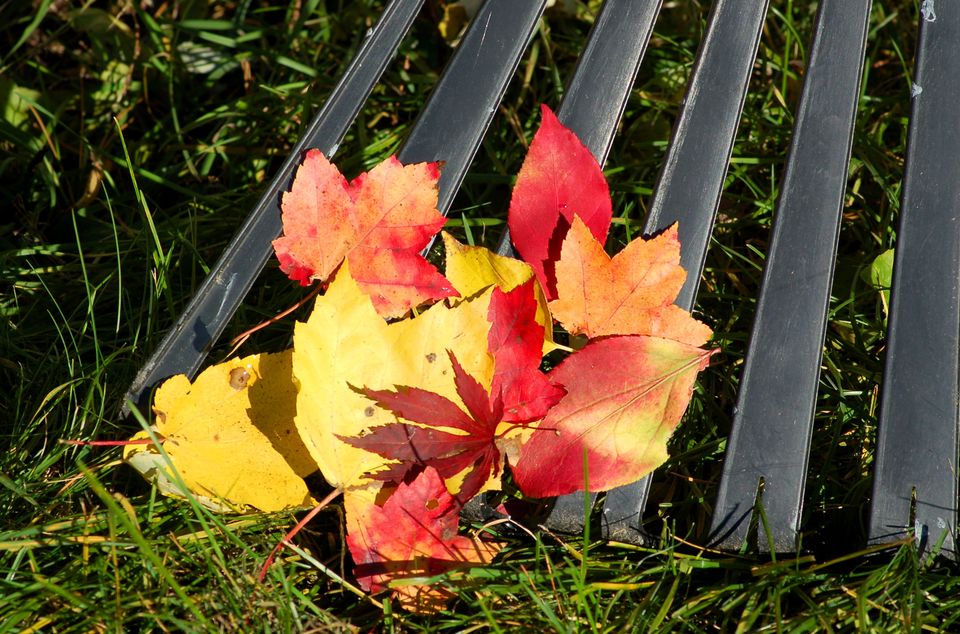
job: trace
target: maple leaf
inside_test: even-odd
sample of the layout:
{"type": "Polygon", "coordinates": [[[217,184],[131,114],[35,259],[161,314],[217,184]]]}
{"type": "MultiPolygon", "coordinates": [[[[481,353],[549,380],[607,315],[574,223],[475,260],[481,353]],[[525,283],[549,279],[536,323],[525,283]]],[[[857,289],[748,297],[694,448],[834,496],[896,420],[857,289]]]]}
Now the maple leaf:
{"type": "Polygon", "coordinates": [[[396,423],[374,428],[361,437],[341,437],[344,442],[398,462],[373,475],[377,480],[400,481],[413,468],[426,466],[435,469],[444,480],[449,480],[466,470],[456,498],[463,504],[479,492],[491,477],[500,475],[503,452],[498,445],[498,428],[503,418],[503,402],[498,396],[491,399],[483,385],[466,373],[453,353],[449,352],[457,392],[466,406],[467,413],[448,398],[417,387],[399,386],[394,391],[362,389],[363,394],[400,418],[429,427],[396,423]],[[443,431],[436,427],[455,429],[462,433],[443,431]]]}
{"type": "Polygon", "coordinates": [[[718,350],[705,350],[676,341],[648,336],[617,336],[595,340],[567,358],[550,373],[550,378],[566,387],[568,393],[548,413],[530,439],[521,447],[519,459],[512,469],[517,484],[525,494],[534,497],[551,497],[585,489],[585,467],[590,491],[607,490],[636,481],[664,462],[667,458],[666,443],[685,411],[690,398],[697,373],[708,365],[709,357],[718,350]]]}
{"type": "Polygon", "coordinates": [[[433,305],[414,318],[387,323],[377,315],[369,297],[363,294],[351,275],[352,263],[348,261],[337,272],[325,294],[319,297],[307,322],[295,324],[293,370],[298,387],[295,423],[304,443],[331,486],[343,489],[361,485],[367,473],[383,466],[384,460],[376,455],[341,441],[339,437],[360,436],[373,427],[394,423],[396,418],[388,411],[380,409],[349,386],[385,386],[409,384],[447,397],[455,402],[459,399],[444,352],[451,349],[466,371],[484,385],[490,385],[495,364],[484,344],[490,325],[487,319],[492,289],[448,307],[443,301],[433,305]]]}
{"type": "MultiPolygon", "coordinates": [[[[311,499],[303,478],[317,468],[293,426],[297,390],[292,379],[291,351],[281,353],[254,355],[221,363],[206,369],[191,383],[184,374],[171,377],[160,386],[154,397],[155,429],[163,439],[163,449],[188,488],[203,504],[218,510],[251,506],[267,512],[311,504],[311,499]]],[[[177,495],[179,491],[165,459],[150,445],[136,445],[125,449],[124,460],[156,483],[163,493],[177,495]]],[[[134,438],[149,437],[144,431],[134,438]]]]}
{"type": "Polygon", "coordinates": [[[428,467],[409,483],[401,483],[380,507],[365,494],[345,493],[345,505],[347,512],[347,544],[356,565],[354,572],[361,587],[370,593],[392,589],[402,607],[419,612],[437,611],[454,595],[448,588],[416,582],[418,578],[435,576],[458,568],[490,562],[500,549],[500,545],[458,535],[458,504],[446,489],[443,479],[435,469],[428,467]]]}
{"type": "Polygon", "coordinates": [[[712,333],[710,328],[693,318],[689,313],[673,303],[687,275],[680,265],[680,247],[676,223],[654,239],[634,239],[612,259],[578,216],[564,240],[560,259],[556,264],[558,298],[550,304],[551,312],[571,334],[586,334],[590,339],[602,336],[635,334],[658,336],[697,346],[705,345],[712,333]]]}
{"type": "Polygon", "coordinates": [[[515,423],[527,423],[541,419],[553,405],[557,403],[566,391],[554,384],[539,370],[544,328],[537,320],[538,307],[534,294],[536,281],[532,279],[507,292],[493,290],[488,316],[491,326],[488,336],[488,348],[495,361],[495,368],[490,393],[497,395],[502,401],[504,412],[503,421],[515,423]]]}
{"type": "Polygon", "coordinates": [[[562,125],[550,109],[543,104],[541,125],[534,136],[516,181],[509,208],[508,221],[512,242],[521,256],[534,270],[548,298],[553,300],[557,295],[557,276],[553,264],[559,259],[561,245],[575,215],[579,215],[601,243],[605,241],[612,217],[612,206],[608,186],[598,162],[572,131],[562,125]]]}
{"type": "Polygon", "coordinates": [[[309,150],[297,172],[291,188],[282,198],[282,216],[284,235],[273,242],[282,269],[292,279],[306,285],[315,280],[325,281],[346,257],[351,260],[354,277],[383,317],[396,317],[425,302],[458,295],[451,284],[421,256],[421,252],[446,221],[436,208],[439,172],[436,162],[403,165],[393,156],[348,183],[336,167],[318,150],[309,150]]]}

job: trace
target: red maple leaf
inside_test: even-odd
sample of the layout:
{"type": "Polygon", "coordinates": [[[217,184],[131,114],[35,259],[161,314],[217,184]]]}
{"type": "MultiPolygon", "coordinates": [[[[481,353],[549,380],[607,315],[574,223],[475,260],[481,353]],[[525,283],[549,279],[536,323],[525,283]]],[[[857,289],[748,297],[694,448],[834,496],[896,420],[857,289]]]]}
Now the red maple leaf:
{"type": "Polygon", "coordinates": [[[348,526],[347,543],[356,566],[354,572],[361,587],[370,592],[384,591],[393,584],[398,600],[408,609],[421,612],[438,610],[454,593],[442,586],[413,583],[416,579],[440,574],[459,567],[488,563],[500,549],[499,545],[458,535],[458,504],[446,489],[444,482],[436,470],[427,468],[409,483],[401,483],[381,507],[345,493],[348,526]]]}
{"type": "Polygon", "coordinates": [[[463,369],[453,353],[449,353],[457,391],[467,411],[444,396],[415,387],[398,386],[395,391],[363,389],[365,395],[401,418],[420,425],[398,423],[376,427],[363,437],[343,437],[344,442],[398,462],[372,475],[379,480],[399,482],[413,469],[428,466],[435,468],[445,480],[466,471],[457,498],[464,503],[476,494],[490,478],[500,473],[505,449],[500,442],[513,428],[497,434],[500,424],[507,421],[519,427],[542,418],[565,394],[564,389],[554,384],[539,369],[543,340],[543,328],[535,319],[537,306],[534,294],[534,279],[507,292],[493,289],[488,315],[491,327],[488,333],[488,348],[495,364],[490,393],[463,369]],[[458,430],[463,433],[444,431],[442,427],[458,430]]]}
{"type": "Polygon", "coordinates": [[[543,104],[541,125],[534,136],[516,181],[509,208],[508,221],[512,242],[521,256],[534,270],[548,298],[552,300],[557,297],[555,264],[560,258],[562,244],[575,215],[579,216],[601,244],[605,242],[612,217],[612,206],[608,185],[596,159],[571,130],[562,125],[550,109],[543,104]]]}
{"type": "Polygon", "coordinates": [[[282,215],[284,234],[273,243],[283,271],[292,279],[306,285],[315,280],[325,281],[348,256],[352,275],[383,317],[397,317],[425,302],[458,295],[453,286],[419,254],[444,224],[445,218],[436,210],[439,172],[436,162],[403,165],[393,156],[350,182],[317,150],[309,150],[297,172],[291,188],[282,198],[282,215]]]}

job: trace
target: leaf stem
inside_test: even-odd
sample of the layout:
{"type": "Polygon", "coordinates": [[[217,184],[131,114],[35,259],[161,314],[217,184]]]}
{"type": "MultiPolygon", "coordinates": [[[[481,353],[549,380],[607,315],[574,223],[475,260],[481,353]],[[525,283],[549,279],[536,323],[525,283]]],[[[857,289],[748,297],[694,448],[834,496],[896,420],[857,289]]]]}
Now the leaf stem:
{"type": "Polygon", "coordinates": [[[231,346],[231,352],[226,356],[231,356],[251,335],[264,328],[280,320],[302,306],[308,301],[319,293],[323,288],[323,284],[317,284],[309,293],[293,305],[274,316],[249,329],[237,336],[229,342],[231,346]]]}
{"type": "Polygon", "coordinates": [[[273,563],[280,550],[283,546],[288,544],[291,539],[324,508],[342,494],[342,489],[334,489],[309,512],[279,541],[265,561],[258,575],[258,582],[263,583],[268,570],[273,563]]]}

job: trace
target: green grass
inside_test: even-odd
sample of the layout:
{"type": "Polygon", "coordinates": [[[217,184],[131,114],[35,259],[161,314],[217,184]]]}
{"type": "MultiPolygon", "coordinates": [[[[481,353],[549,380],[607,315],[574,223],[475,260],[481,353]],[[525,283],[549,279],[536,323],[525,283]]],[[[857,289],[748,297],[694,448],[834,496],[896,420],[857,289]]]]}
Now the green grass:
{"type": "MultiPolygon", "coordinates": [[[[459,595],[446,612],[428,617],[407,615],[385,598],[366,599],[351,592],[339,509],[324,511],[260,585],[254,579],[265,556],[296,517],[294,513],[221,517],[187,502],[162,498],[119,460],[119,451],[57,444],[60,439],[126,438],[140,425],[119,417],[120,400],[133,375],[184,306],[309,119],[320,106],[381,9],[380,2],[310,1],[288,3],[34,3],[31,11],[11,2],[0,7],[0,195],[7,205],[0,228],[0,631],[418,630],[705,631],[928,631],[960,629],[960,579],[951,565],[919,560],[909,544],[863,552],[885,327],[878,296],[859,271],[893,243],[905,144],[916,9],[914,2],[875,3],[861,111],[858,117],[805,505],[804,552],[796,556],[716,553],[701,548],[715,493],[802,73],[813,10],[808,2],[772,1],[697,310],[714,328],[725,355],[702,379],[685,423],[672,441],[672,459],[657,472],[649,526],[662,538],[651,548],[560,540],[549,534],[512,539],[494,565],[445,577],[459,595]]],[[[500,233],[511,183],[535,124],[540,101],[556,106],[589,26],[591,10],[576,18],[551,16],[535,37],[451,213],[453,230],[490,244],[500,233]]],[[[666,3],[607,167],[619,219],[614,244],[639,231],[708,8],[682,0],[666,3]]],[[[435,32],[436,11],[425,11],[335,158],[348,175],[370,167],[398,148],[451,51],[435,32]]],[[[294,303],[301,293],[271,265],[229,327],[224,341],[294,303]]],[[[279,350],[289,344],[292,317],[255,335],[240,351],[279,350]]],[[[211,355],[221,359],[230,349],[224,342],[211,355]]]]}

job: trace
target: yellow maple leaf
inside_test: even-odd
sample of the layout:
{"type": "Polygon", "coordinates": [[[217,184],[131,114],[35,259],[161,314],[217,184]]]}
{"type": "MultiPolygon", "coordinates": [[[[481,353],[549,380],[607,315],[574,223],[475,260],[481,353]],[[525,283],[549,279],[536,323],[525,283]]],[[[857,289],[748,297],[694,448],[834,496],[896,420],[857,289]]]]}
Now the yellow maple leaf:
{"type": "Polygon", "coordinates": [[[487,351],[487,334],[490,326],[487,317],[492,289],[451,306],[441,302],[432,306],[416,317],[387,324],[375,311],[369,298],[362,293],[344,263],[324,296],[319,298],[308,321],[295,326],[293,368],[300,387],[297,402],[296,426],[311,455],[330,484],[344,490],[366,483],[365,474],[381,467],[385,460],[374,453],[348,445],[340,438],[364,435],[372,427],[396,423],[396,418],[389,410],[380,408],[360,392],[358,388],[389,389],[399,385],[413,386],[440,394],[460,405],[448,352],[452,350],[465,370],[489,390],[495,363],[487,351]]]}
{"type": "MultiPolygon", "coordinates": [[[[300,439],[293,424],[297,390],[293,382],[291,351],[272,354],[266,353],[230,360],[204,370],[192,384],[183,374],[170,377],[157,391],[154,399],[155,429],[163,439],[163,448],[186,485],[203,503],[218,510],[251,507],[266,511],[309,505],[312,501],[303,477],[316,470],[316,465],[300,439]]],[[[131,445],[125,449],[124,459],[151,479],[156,480],[164,494],[178,494],[175,480],[162,456],[151,445],[131,445]]],[[[146,437],[143,431],[135,437],[146,437]]]]}

